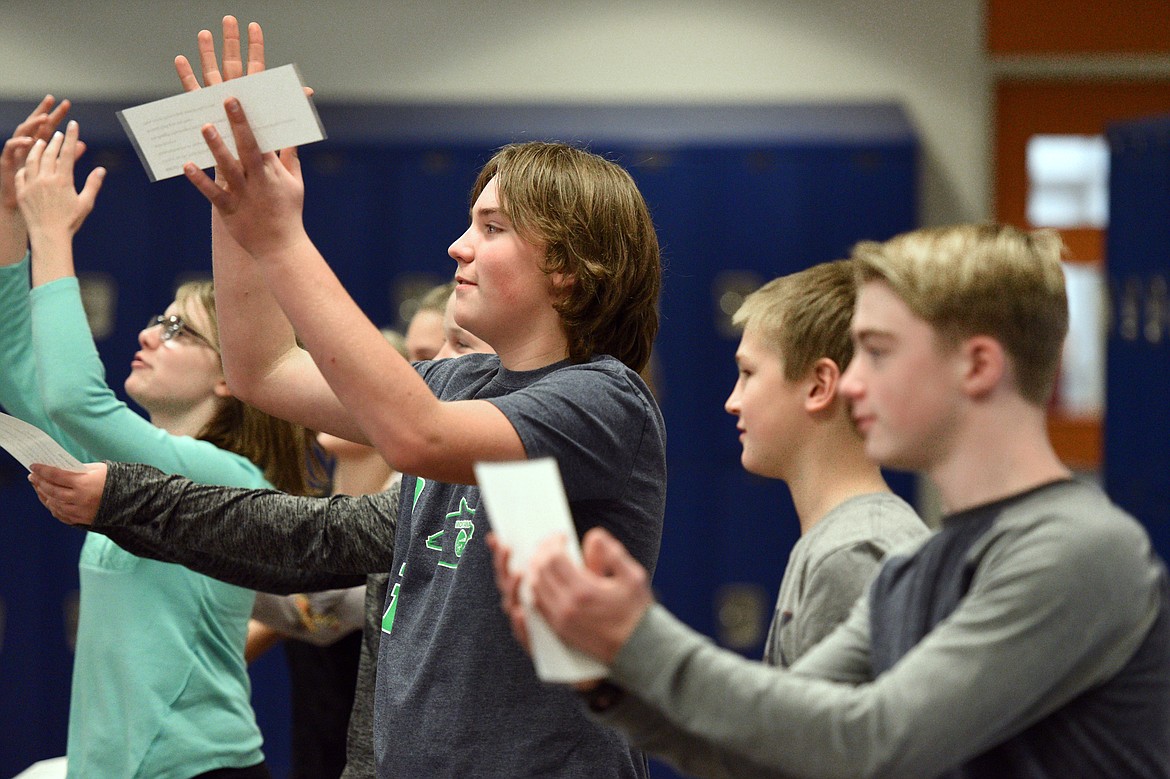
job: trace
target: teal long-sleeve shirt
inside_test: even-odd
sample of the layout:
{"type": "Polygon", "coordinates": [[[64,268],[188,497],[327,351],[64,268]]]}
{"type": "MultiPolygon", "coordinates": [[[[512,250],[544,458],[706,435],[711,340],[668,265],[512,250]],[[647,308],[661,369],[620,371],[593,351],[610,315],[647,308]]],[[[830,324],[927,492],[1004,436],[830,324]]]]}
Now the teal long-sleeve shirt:
{"type": "MultiPolygon", "coordinates": [[[[101,535],[88,534],[79,563],[81,597],[67,748],[70,777],[187,777],[218,768],[245,767],[262,761],[261,738],[250,703],[250,686],[242,651],[255,592],[217,581],[177,565],[136,557],[101,535]]],[[[191,437],[170,435],[125,405],[109,387],[82,306],[77,278],[64,278],[30,290],[28,256],[20,264],[0,268],[0,402],[8,412],[43,429],[79,459],[142,462],[204,483],[253,488],[269,486],[260,469],[244,457],[191,437]]]]}

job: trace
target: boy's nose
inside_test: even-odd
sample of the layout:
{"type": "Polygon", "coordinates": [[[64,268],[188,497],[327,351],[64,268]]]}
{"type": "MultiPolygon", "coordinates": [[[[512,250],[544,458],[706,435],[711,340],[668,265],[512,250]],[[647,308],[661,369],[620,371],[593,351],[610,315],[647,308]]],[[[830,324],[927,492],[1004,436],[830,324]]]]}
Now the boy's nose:
{"type": "Polygon", "coordinates": [[[449,246],[448,251],[449,256],[461,263],[469,262],[471,258],[470,243],[466,240],[467,232],[461,235],[449,246]]]}
{"type": "Polygon", "coordinates": [[[841,376],[840,383],[840,390],[841,394],[850,399],[858,397],[862,391],[862,384],[858,378],[856,367],[857,361],[855,358],[850,364],[841,376]]]}

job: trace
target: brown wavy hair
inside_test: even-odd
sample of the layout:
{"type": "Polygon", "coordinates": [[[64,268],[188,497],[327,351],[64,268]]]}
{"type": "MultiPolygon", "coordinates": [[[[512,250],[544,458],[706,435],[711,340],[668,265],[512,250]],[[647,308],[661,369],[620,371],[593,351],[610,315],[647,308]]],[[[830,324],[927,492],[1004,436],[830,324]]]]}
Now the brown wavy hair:
{"type": "Polygon", "coordinates": [[[658,302],[661,283],[660,247],[648,208],[630,174],[617,164],[585,150],[559,143],[531,142],[502,146],[481,171],[470,195],[473,204],[490,181],[496,178],[501,208],[524,239],[545,249],[544,273],[561,273],[572,280],[565,294],[553,302],[567,335],[570,361],[583,362],[598,354],[610,354],[637,372],[646,366],[658,328],[658,302]]]}

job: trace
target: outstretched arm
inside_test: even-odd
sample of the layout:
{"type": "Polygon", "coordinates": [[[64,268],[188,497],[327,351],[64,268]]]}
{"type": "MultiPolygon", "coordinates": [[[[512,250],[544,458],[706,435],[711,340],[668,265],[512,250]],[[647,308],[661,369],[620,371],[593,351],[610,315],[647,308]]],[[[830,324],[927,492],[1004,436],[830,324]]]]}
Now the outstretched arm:
{"type": "MultiPolygon", "coordinates": [[[[1067,526],[1045,519],[1005,530],[983,561],[961,604],[886,672],[867,684],[836,683],[833,668],[853,665],[869,650],[868,613],[863,600],[840,628],[787,671],[750,661],[715,646],[656,606],[648,609],[615,656],[597,648],[595,638],[582,634],[592,603],[556,570],[533,579],[534,600],[552,627],[568,644],[610,663],[610,678],[669,719],[671,729],[727,754],[738,754],[778,776],[935,776],[1011,737],[1116,674],[1135,653],[1159,613],[1165,573],[1149,558],[1149,543],[1141,529],[1101,522],[1097,531],[1070,538],[1067,526]]],[[[633,742],[680,758],[688,749],[658,742],[637,718],[625,718],[617,707],[612,720],[633,736],[633,742]]]]}
{"type": "Polygon", "coordinates": [[[305,498],[270,490],[254,490],[203,485],[178,476],[171,476],[145,465],[104,463],[88,465],[84,474],[34,464],[30,480],[43,504],[61,521],[105,534],[125,549],[137,555],[182,564],[198,572],[251,589],[287,593],[353,586],[364,583],[367,574],[390,570],[398,509],[398,490],[360,497],[305,498]]]}

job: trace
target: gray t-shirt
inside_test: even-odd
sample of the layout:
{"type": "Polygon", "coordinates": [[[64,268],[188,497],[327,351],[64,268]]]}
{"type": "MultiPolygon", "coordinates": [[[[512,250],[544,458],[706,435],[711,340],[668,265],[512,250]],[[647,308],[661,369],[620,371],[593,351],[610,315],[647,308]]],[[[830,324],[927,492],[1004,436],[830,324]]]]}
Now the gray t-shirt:
{"type": "MultiPolygon", "coordinates": [[[[366,625],[350,727],[345,778],[373,776],[374,698],[381,709],[385,752],[381,776],[645,776],[645,759],[615,732],[592,723],[568,688],[541,685],[503,618],[483,535],[487,529],[483,514],[476,518],[477,488],[421,483],[410,476],[401,493],[408,528],[417,487],[419,498],[415,518],[434,510],[444,514],[396,535],[400,490],[358,497],[301,498],[270,490],[248,490],[206,486],[144,466],[112,463],[94,529],[137,555],[179,563],[228,582],[263,591],[285,593],[366,584],[366,625]],[[405,582],[407,596],[394,633],[400,639],[395,653],[387,653],[383,604],[396,605],[405,582]],[[411,695],[400,712],[387,702],[386,683],[411,695]],[[404,576],[401,563],[411,551],[416,554],[418,577],[404,576]],[[445,493],[457,516],[436,507],[445,493]],[[412,642],[402,641],[404,623],[412,625],[412,642]],[[375,672],[378,655],[389,670],[375,672]]],[[[603,356],[583,365],[558,364],[539,371],[515,373],[502,369],[495,356],[472,355],[418,366],[440,398],[490,397],[515,426],[530,457],[556,455],[578,531],[599,525],[611,530],[651,572],[658,554],[665,499],[665,435],[661,414],[640,377],[617,361],[603,356]]]]}
{"type": "Polygon", "coordinates": [[[881,561],[891,549],[928,534],[928,529],[909,504],[892,493],[872,493],[849,498],[831,510],[793,545],[781,584],[775,612],[765,647],[764,662],[787,668],[845,620],[854,604],[878,571],[881,561]]]}
{"type": "MultiPolygon", "coordinates": [[[[375,704],[375,749],[380,777],[478,776],[645,777],[645,759],[620,735],[588,718],[571,688],[541,684],[529,658],[513,638],[495,586],[490,553],[483,540],[491,525],[477,487],[426,481],[407,474],[404,479],[390,590],[383,614],[375,704]]],[[[653,570],[660,542],[665,498],[665,435],[661,414],[638,374],[608,356],[580,364],[559,363],[536,371],[515,372],[504,369],[495,355],[468,355],[462,358],[419,365],[420,372],[441,400],[486,399],[496,405],[515,427],[529,457],[556,457],[578,533],[600,525],[614,534],[642,564],[653,570]]]]}

